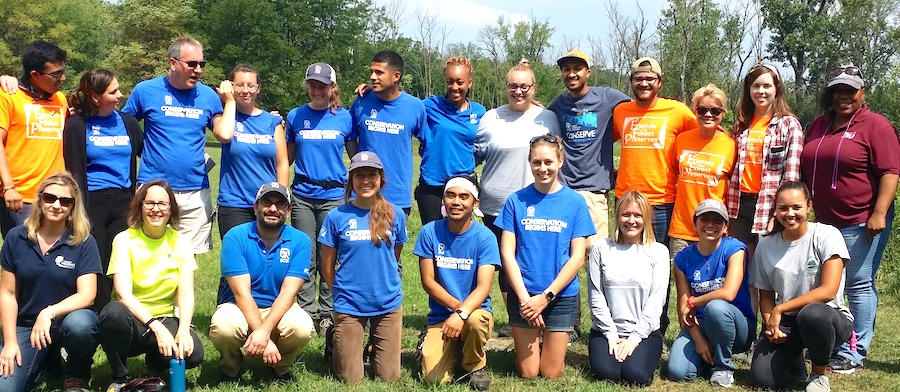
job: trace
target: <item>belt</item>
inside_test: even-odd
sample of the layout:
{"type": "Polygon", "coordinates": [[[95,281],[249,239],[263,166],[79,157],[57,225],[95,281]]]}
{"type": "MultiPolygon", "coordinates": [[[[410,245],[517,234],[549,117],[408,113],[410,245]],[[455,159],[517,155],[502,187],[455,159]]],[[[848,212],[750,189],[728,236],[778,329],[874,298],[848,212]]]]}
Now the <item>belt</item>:
{"type": "Polygon", "coordinates": [[[307,183],[320,186],[320,187],[328,189],[335,188],[342,188],[346,185],[342,182],[328,180],[324,181],[320,181],[311,179],[301,174],[296,174],[295,172],[295,176],[292,185],[295,185],[301,183],[307,183]]]}

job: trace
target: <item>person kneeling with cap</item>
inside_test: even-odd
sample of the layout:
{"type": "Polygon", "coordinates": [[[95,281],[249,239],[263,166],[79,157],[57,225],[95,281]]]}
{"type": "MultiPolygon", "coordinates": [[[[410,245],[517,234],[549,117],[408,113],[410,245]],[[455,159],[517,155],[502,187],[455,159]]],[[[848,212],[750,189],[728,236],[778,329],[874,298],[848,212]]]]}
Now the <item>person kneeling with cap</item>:
{"type": "Polygon", "coordinates": [[[492,334],[493,320],[489,294],[495,270],[500,264],[499,251],[495,238],[489,229],[472,219],[471,215],[477,208],[479,191],[475,180],[465,177],[454,177],[447,181],[444,190],[443,203],[447,218],[426,224],[420,232],[414,251],[419,257],[421,279],[423,287],[428,294],[430,310],[424,340],[421,345],[423,379],[428,382],[452,382],[456,366],[461,365],[469,379],[470,386],[477,390],[488,390],[489,380],[486,370],[487,359],[484,346],[492,334]]]}
{"type": "Polygon", "coordinates": [[[221,273],[227,283],[220,288],[217,308],[210,323],[210,338],[221,355],[220,370],[223,381],[238,381],[244,358],[242,347],[250,356],[261,356],[264,364],[272,368],[275,380],[284,382],[292,379],[290,368],[300,351],[310,340],[314,329],[311,317],[299,307],[295,300],[298,291],[308,277],[311,243],[308,235],[284,223],[291,210],[289,190],[277,182],[263,184],[258,192],[254,206],[256,221],[239,225],[228,231],[223,240],[221,255],[221,273]]]}

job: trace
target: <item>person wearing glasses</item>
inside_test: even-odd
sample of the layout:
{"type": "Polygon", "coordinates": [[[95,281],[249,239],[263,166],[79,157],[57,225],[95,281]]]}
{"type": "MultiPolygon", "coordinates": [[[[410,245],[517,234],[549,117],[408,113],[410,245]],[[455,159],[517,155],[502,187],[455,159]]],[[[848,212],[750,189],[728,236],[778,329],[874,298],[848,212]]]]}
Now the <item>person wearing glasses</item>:
{"type": "Polygon", "coordinates": [[[801,124],[788,105],[784,82],[778,69],[771,64],[761,63],[753,67],[743,80],[736,119],[731,135],[736,140],[738,155],[726,193],[726,204],[729,210],[729,234],[747,244],[748,256],[751,260],[760,235],[768,234],[774,225],[773,206],[775,192],[781,183],[800,180],[800,155],[803,148],[803,130],[801,124]]]}
{"type": "Polygon", "coordinates": [[[97,345],[98,316],[90,307],[96,294],[98,274],[102,272],[96,243],[90,232],[90,224],[86,215],[79,186],[69,173],[57,173],[41,182],[37,188],[34,206],[24,224],[11,230],[0,249],[0,302],[3,343],[0,352],[0,390],[14,392],[30,391],[35,388],[38,376],[51,363],[60,362],[60,348],[65,348],[67,356],[61,370],[64,381],[63,390],[81,390],[88,387],[94,355],[97,345]]]}
{"type": "Polygon", "coordinates": [[[138,83],[133,90],[122,111],[144,121],[144,147],[138,174],[138,185],[154,179],[165,179],[175,192],[181,211],[180,233],[191,242],[194,253],[205,253],[211,249],[211,221],[213,210],[210,198],[210,190],[205,151],[206,128],[212,129],[223,113],[222,102],[213,89],[199,82],[205,66],[202,44],[193,38],[185,36],[174,41],[168,48],[168,74],[138,83]]]}
{"type": "MultiPolygon", "coordinates": [[[[495,222],[508,196],[534,182],[534,178],[528,162],[530,148],[529,141],[536,136],[559,133],[559,122],[554,112],[546,109],[533,98],[537,88],[533,71],[526,60],[510,69],[506,77],[506,92],[509,103],[489,111],[484,115],[479,123],[474,145],[475,164],[484,164],[481,182],[483,192],[480,199],[480,209],[484,213],[483,222],[495,235],[499,245],[502,231],[495,222]]],[[[499,285],[505,302],[511,288],[502,270],[499,277],[499,285]]],[[[499,331],[501,336],[511,336],[508,327],[499,331]]]]}
{"type": "Polygon", "coordinates": [[[575,322],[579,284],[577,274],[584,262],[586,249],[586,238],[596,233],[587,205],[583,197],[560,182],[558,176],[564,162],[562,142],[558,136],[542,135],[531,139],[527,157],[534,183],[510,195],[495,222],[503,230],[500,246],[501,261],[512,290],[508,296],[507,310],[515,344],[516,367],[521,376],[528,379],[540,376],[550,379],[559,377],[563,372],[569,337],[575,322]]]}
{"type": "Polygon", "coordinates": [[[165,373],[172,358],[184,359],[186,368],[196,367],[203,361],[204,352],[199,336],[190,328],[194,313],[194,273],[197,267],[190,240],[176,231],[181,219],[181,211],[173,190],[164,180],[156,179],[148,182],[138,189],[130,204],[128,219],[129,228],[115,237],[108,275],[112,277],[117,299],[104,307],[100,314],[100,341],[111,369],[113,379],[106,392],[118,392],[127,383],[129,372],[126,366],[127,358],[145,354],[145,363],[150,372],[157,375],[165,373]]]}
{"type": "MultiPolygon", "coordinates": [[[[294,164],[291,204],[291,225],[307,234],[312,239],[316,238],[328,212],[342,204],[347,176],[347,172],[343,157],[345,151],[349,153],[357,150],[357,140],[351,137],[353,122],[349,111],[344,108],[336,80],[336,71],[327,63],[314,63],[307,68],[305,80],[309,103],[291,110],[287,115],[286,126],[288,157],[294,164]]],[[[321,254],[315,241],[308,273],[309,279],[305,281],[298,295],[298,303],[315,321],[319,334],[324,334],[333,323],[333,310],[332,293],[322,279],[321,270],[321,254]]]]}
{"type": "Polygon", "coordinates": [[[222,146],[217,214],[220,240],[232,227],[255,220],[254,204],[258,187],[264,183],[277,182],[288,187],[289,167],[285,133],[281,118],[259,108],[256,99],[261,89],[257,72],[248,65],[240,64],[233,69],[226,80],[221,82],[218,91],[224,107],[222,117],[214,124],[213,133],[222,146]]]}
{"type": "Polygon", "coordinates": [[[671,257],[699,239],[694,226],[694,210],[701,201],[708,199],[723,201],[735,158],[735,142],[721,127],[721,123],[728,106],[727,97],[724,92],[712,83],[694,92],[691,103],[698,120],[699,128],[686,131],[679,134],[671,147],[666,193],[676,195],[669,232],[671,257]]]}
{"type": "Polygon", "coordinates": [[[30,214],[32,204],[35,200],[38,186],[46,177],[64,170],[62,138],[64,122],[68,114],[68,106],[64,93],[60,91],[61,84],[65,79],[67,53],[55,45],[39,40],[28,44],[22,54],[23,73],[18,79],[17,88],[5,94],[0,94],[0,181],[2,188],[0,207],[0,233],[5,237],[11,228],[22,224],[30,214]]]}
{"type": "MultiPolygon", "coordinates": [[[[63,154],[66,167],[76,180],[83,196],[86,212],[91,224],[91,232],[99,246],[103,271],[108,269],[113,239],[119,233],[127,228],[128,206],[136,187],[137,159],[143,151],[143,133],[137,120],[132,116],[117,110],[121,96],[118,80],[113,72],[106,69],[91,69],[83,75],[76,90],[68,99],[74,114],[66,120],[63,136],[63,154]]],[[[97,295],[94,304],[94,310],[98,312],[111,300],[112,280],[102,274],[98,279],[97,295]]]]}
{"type": "Polygon", "coordinates": [[[834,68],[820,94],[819,105],[824,112],[811,123],[807,130],[804,149],[800,157],[802,173],[811,190],[817,221],[833,225],[840,230],[850,254],[850,260],[846,266],[846,293],[850,310],[854,317],[853,326],[856,336],[856,348],[844,343],[828,365],[835,372],[848,374],[862,368],[873,338],[878,297],[874,280],[890,235],[894,213],[894,202],[900,171],[900,145],[895,128],[880,114],[870,111],[865,103],[864,79],[858,67],[851,64],[834,68]]]}

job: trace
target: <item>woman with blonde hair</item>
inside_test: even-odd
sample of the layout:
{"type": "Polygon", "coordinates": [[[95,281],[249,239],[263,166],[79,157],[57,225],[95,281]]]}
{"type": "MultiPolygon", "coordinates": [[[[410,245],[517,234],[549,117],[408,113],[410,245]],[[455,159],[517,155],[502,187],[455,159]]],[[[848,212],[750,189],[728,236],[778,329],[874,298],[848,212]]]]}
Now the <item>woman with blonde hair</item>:
{"type": "Polygon", "coordinates": [[[90,233],[90,224],[84,210],[80,188],[70,173],[59,173],[49,177],[39,185],[33,209],[23,225],[13,228],[8,234],[0,251],[0,321],[2,325],[3,343],[0,353],[0,390],[13,392],[30,391],[36,386],[36,380],[46,364],[59,359],[59,348],[65,348],[67,356],[62,369],[63,389],[87,387],[91,376],[91,368],[98,340],[98,316],[89,308],[94,300],[97,288],[97,274],[101,272],[100,258],[95,240],[90,233]]]}
{"type": "Polygon", "coordinates": [[[589,256],[588,273],[589,282],[588,297],[593,321],[589,341],[589,356],[591,369],[597,379],[643,386],[649,386],[662,353],[663,337],[660,331],[660,319],[669,282],[669,260],[667,247],[657,241],[653,228],[653,210],[647,198],[640,192],[628,191],[618,201],[615,212],[616,226],[614,239],[607,238],[594,242],[589,256]]]}

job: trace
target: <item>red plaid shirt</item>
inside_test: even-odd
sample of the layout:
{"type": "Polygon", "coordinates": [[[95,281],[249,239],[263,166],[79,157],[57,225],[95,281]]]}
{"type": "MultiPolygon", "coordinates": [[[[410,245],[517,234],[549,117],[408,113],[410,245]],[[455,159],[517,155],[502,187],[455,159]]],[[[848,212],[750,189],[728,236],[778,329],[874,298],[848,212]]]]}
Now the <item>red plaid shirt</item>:
{"type": "MultiPolygon", "coordinates": [[[[793,116],[782,116],[771,120],[767,127],[763,145],[763,158],[760,191],[758,195],[757,204],[751,232],[762,234],[766,233],[768,222],[772,216],[774,200],[777,189],[784,182],[800,180],[800,157],[804,143],[804,136],[802,127],[798,119],[793,116]]],[[[740,184],[746,158],[746,147],[750,129],[742,129],[736,124],[733,134],[737,144],[738,156],[726,194],[726,204],[730,218],[737,218],[740,202],[740,184]]]]}

